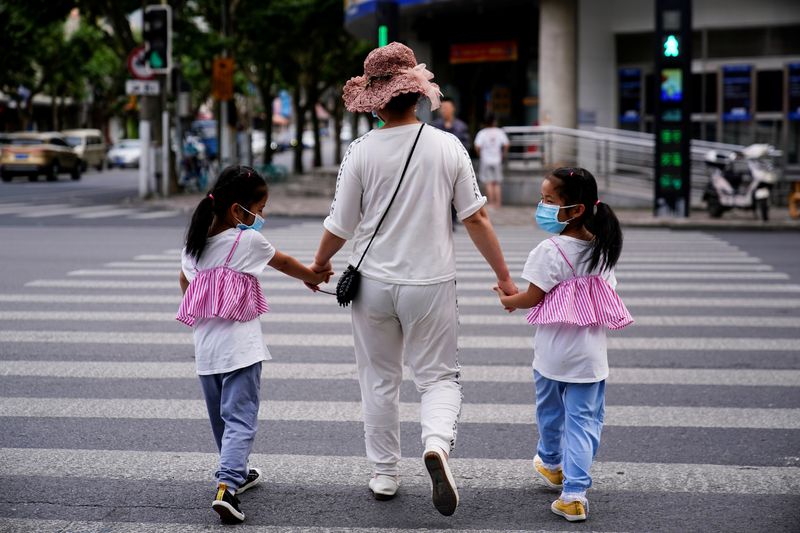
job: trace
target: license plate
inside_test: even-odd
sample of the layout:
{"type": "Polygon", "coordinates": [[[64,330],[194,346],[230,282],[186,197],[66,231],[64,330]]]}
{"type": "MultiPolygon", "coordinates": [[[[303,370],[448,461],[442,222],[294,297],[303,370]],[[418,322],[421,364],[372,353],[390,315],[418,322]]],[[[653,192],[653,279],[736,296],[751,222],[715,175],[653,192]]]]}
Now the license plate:
{"type": "Polygon", "coordinates": [[[18,160],[27,160],[28,158],[28,154],[15,154],[15,159],[18,160]]]}
{"type": "Polygon", "coordinates": [[[120,157],[114,159],[115,164],[122,164],[123,162],[122,158],[118,158],[120,157]]]}

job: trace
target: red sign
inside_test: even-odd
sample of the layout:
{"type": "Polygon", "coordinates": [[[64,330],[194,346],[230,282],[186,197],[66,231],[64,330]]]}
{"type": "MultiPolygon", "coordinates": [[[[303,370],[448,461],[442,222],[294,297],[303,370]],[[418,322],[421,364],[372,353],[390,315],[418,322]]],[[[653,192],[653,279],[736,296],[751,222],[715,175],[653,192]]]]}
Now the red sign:
{"type": "Polygon", "coordinates": [[[150,80],[154,79],[154,75],[146,61],[145,56],[145,50],[144,46],[139,46],[132,50],[127,59],[127,66],[129,71],[133,77],[142,80],[150,80]]]}
{"type": "Polygon", "coordinates": [[[450,64],[515,61],[518,59],[517,41],[500,41],[498,42],[455,44],[451,45],[450,52],[450,64]]]}

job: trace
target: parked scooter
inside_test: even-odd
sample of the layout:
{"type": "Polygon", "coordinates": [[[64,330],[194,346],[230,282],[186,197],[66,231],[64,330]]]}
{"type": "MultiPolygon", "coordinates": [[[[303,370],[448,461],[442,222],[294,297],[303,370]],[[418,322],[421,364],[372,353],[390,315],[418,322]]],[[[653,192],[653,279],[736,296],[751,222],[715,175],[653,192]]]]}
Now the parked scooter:
{"type": "Polygon", "coordinates": [[[769,144],[753,144],[741,150],[724,155],[712,149],[704,156],[710,173],[710,178],[703,197],[711,218],[720,218],[724,212],[734,208],[748,209],[765,221],[769,218],[770,191],[779,178],[780,174],[779,163],[782,153],[769,144]]]}

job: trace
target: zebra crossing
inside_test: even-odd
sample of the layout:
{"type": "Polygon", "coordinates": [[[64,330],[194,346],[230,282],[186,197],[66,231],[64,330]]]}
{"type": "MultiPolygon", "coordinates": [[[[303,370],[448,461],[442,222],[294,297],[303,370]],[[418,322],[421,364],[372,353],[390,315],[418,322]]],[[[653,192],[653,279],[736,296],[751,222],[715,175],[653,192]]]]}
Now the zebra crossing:
{"type": "Polygon", "coordinates": [[[157,220],[185,216],[181,211],[174,209],[151,209],[144,207],[121,207],[115,203],[93,203],[84,205],[54,201],[45,203],[19,202],[0,202],[0,216],[8,216],[23,220],[51,220],[57,217],[62,220],[66,218],[84,222],[99,221],[120,218],[132,221],[144,221],[157,220]]]}
{"type": "MultiPolygon", "coordinates": [[[[465,400],[452,467],[461,490],[462,505],[452,518],[441,517],[430,506],[427,476],[419,458],[418,397],[407,374],[401,392],[403,458],[400,496],[391,502],[375,502],[366,487],[370,469],[364,457],[359,397],[347,310],[340,309],[332,296],[309,293],[302,284],[271,270],[261,277],[272,311],[262,317],[264,337],[275,359],[264,365],[260,431],[251,461],[264,469],[266,483],[242,497],[247,532],[318,531],[569,531],[586,528],[603,531],[793,531],[800,516],[800,287],[785,273],[720,238],[700,232],[629,230],[618,270],[619,291],[637,321],[634,326],[609,335],[610,374],[603,441],[593,472],[590,518],[585,525],[568,524],[547,510],[554,496],[532,477],[536,436],[531,364],[532,331],[521,313],[505,314],[491,291],[493,277],[462,231],[456,234],[459,279],[460,345],[465,400]]],[[[222,531],[210,506],[216,455],[194,369],[190,331],[173,319],[180,299],[177,283],[179,249],[166,249],[71,269],[0,292],[0,525],[0,532],[35,531],[222,531]]],[[[280,251],[308,260],[319,240],[320,224],[299,224],[266,233],[280,251]]],[[[544,235],[528,228],[497,229],[512,273],[518,275],[529,251],[544,235]]],[[[335,259],[335,271],[342,272],[347,253],[335,259]]]]}

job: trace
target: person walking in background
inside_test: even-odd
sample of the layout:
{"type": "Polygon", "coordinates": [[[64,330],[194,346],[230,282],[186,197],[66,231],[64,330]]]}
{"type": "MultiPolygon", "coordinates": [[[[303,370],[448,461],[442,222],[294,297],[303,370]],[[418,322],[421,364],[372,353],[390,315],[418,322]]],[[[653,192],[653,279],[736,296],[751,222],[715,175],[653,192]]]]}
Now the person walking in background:
{"type": "Polygon", "coordinates": [[[432,123],[434,127],[455,135],[468,152],[471,147],[471,138],[467,124],[461,120],[456,115],[456,109],[454,101],[448,97],[441,98],[441,105],[439,109],[439,118],[435,119],[432,123]]]}
{"type": "Polygon", "coordinates": [[[588,517],[588,501],[586,494],[592,483],[590,468],[598,450],[604,418],[605,381],[609,374],[607,352],[606,329],[620,330],[634,321],[615,291],[616,283],[614,268],[621,254],[623,237],[617,217],[608,205],[599,201],[596,180],[589,171],[581,168],[558,168],[548,175],[541,186],[541,198],[536,211],[536,221],[540,229],[557,235],[543,241],[531,252],[523,269],[522,277],[530,283],[526,292],[508,296],[501,287],[495,287],[502,305],[508,310],[532,308],[527,321],[536,326],[533,367],[536,393],[536,419],[540,437],[533,463],[534,469],[548,487],[561,490],[561,495],[551,505],[552,512],[571,521],[583,521],[588,517]]]}
{"type": "Polygon", "coordinates": [[[485,184],[488,198],[489,205],[498,208],[502,206],[502,187],[503,175],[502,168],[504,159],[508,153],[510,142],[505,132],[497,126],[497,121],[493,114],[488,114],[485,121],[486,127],[480,130],[477,134],[474,142],[475,150],[480,159],[478,176],[481,182],[485,184]]]}
{"type": "Polygon", "coordinates": [[[259,316],[269,311],[257,275],[270,266],[290,276],[313,285],[329,281],[331,270],[312,271],[293,258],[276,250],[260,232],[264,220],[261,215],[268,198],[267,182],[253,169],[245,166],[231,166],[223,170],[211,191],[199,202],[191,219],[182,256],[179,283],[184,295],[176,319],[193,328],[196,367],[220,457],[216,476],[217,488],[211,508],[227,523],[241,523],[246,516],[239,506],[238,496],[261,481],[262,475],[258,468],[248,468],[248,460],[257,430],[262,362],[271,358],[263,339],[259,316]]]}
{"type": "MultiPolygon", "coordinates": [[[[468,154],[471,147],[471,138],[467,124],[456,117],[456,110],[454,101],[448,97],[442,97],[439,109],[439,118],[435,119],[432,123],[434,127],[452,134],[460,141],[468,154]]],[[[455,208],[451,208],[451,218],[453,230],[457,227],[458,219],[455,208]]]]}
{"type": "Polygon", "coordinates": [[[413,50],[396,42],[370,52],[364,63],[364,75],[349,79],[342,92],[346,108],[352,112],[375,112],[386,124],[351,142],[340,168],[335,195],[312,270],[328,272],[331,258],[352,238],[354,243],[350,266],[360,265],[361,278],[359,291],[352,303],[352,319],[356,361],[361,392],[367,457],[374,469],[368,485],[377,500],[394,498],[399,486],[400,436],[400,392],[404,361],[421,396],[420,415],[424,463],[431,480],[433,506],[443,515],[453,515],[459,503],[458,491],[447,461],[455,445],[462,398],[457,344],[458,322],[454,241],[449,213],[453,205],[473,242],[493,270],[504,293],[517,293],[487,213],[467,150],[455,136],[420,123],[416,115],[417,101],[423,96],[430,98],[432,110],[438,106],[439,92],[424,64],[417,65],[413,50]]]}

